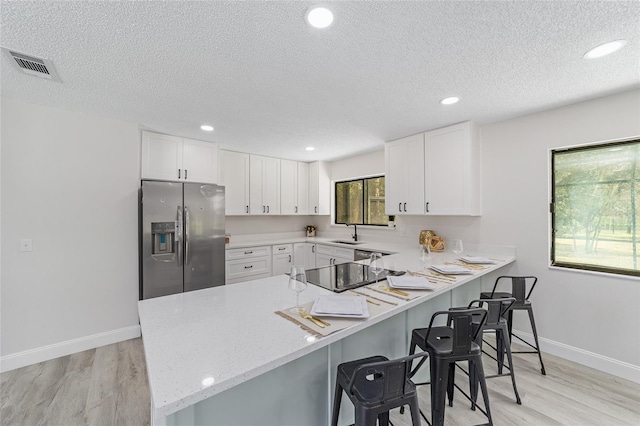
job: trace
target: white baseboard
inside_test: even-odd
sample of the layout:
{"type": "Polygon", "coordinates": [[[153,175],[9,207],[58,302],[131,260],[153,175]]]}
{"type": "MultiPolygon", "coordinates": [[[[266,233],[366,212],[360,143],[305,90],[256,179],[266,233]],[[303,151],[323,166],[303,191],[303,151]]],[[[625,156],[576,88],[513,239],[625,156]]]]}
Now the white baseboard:
{"type": "Polygon", "coordinates": [[[4,356],[0,358],[0,372],[5,372],[33,364],[45,361],[110,344],[139,337],[141,334],[140,326],[136,325],[83,337],[33,349],[4,356]]]}
{"type": "MultiPolygon", "coordinates": [[[[539,337],[539,341],[542,351],[604,372],[640,384],[640,366],[635,365],[581,349],[548,339],[539,337]]],[[[533,334],[513,329],[516,334],[534,346],[534,341],[533,334]]],[[[519,342],[514,337],[514,343],[519,342]]]]}

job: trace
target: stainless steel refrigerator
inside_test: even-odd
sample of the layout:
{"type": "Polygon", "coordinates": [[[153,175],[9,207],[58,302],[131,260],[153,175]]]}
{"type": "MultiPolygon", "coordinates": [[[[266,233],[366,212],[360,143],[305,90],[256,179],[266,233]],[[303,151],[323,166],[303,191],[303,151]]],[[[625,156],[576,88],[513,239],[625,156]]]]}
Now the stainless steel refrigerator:
{"type": "Polygon", "coordinates": [[[224,187],[210,184],[142,181],[140,201],[140,298],[145,299],[222,285],[225,283],[225,236],[224,187]]]}

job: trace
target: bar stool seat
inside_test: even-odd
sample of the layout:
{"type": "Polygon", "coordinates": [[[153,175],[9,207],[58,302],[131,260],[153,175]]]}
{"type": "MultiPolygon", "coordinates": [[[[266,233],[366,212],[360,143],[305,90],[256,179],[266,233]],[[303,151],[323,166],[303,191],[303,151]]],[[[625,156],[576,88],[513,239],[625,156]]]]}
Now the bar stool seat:
{"type": "Polygon", "coordinates": [[[541,354],[537,331],[533,311],[533,305],[529,299],[534,288],[537,282],[537,277],[533,276],[501,276],[496,279],[492,292],[482,292],[479,299],[484,299],[515,298],[515,302],[511,307],[508,312],[507,324],[509,333],[510,342],[513,342],[513,336],[532,348],[534,351],[512,351],[512,353],[525,353],[538,354],[541,367],[541,373],[546,376],[546,372],[541,354]],[[517,335],[513,334],[513,310],[527,310],[535,343],[535,346],[531,344],[517,335]],[[502,292],[495,291],[502,280],[506,281],[511,280],[511,293],[507,292],[502,292]],[[527,286],[530,286],[527,294],[526,290],[527,286]]]}
{"type": "Polygon", "coordinates": [[[337,426],[343,390],[355,406],[355,426],[368,426],[375,425],[377,420],[380,426],[387,426],[389,422],[389,410],[406,405],[410,406],[412,421],[413,426],[420,426],[418,397],[415,385],[409,378],[410,364],[413,359],[427,356],[427,353],[420,353],[394,360],[390,360],[383,356],[374,356],[340,364],[337,368],[336,383],[331,426],[337,426]]]}

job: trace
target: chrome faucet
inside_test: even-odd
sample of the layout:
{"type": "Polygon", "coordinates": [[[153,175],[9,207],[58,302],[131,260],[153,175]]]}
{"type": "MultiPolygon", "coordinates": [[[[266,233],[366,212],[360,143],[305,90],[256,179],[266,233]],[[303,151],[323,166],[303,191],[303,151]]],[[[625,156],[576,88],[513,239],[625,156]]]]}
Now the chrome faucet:
{"type": "Polygon", "coordinates": [[[357,228],[357,224],[346,224],[346,226],[354,226],[354,234],[351,235],[354,240],[355,241],[357,242],[358,241],[357,228]]]}

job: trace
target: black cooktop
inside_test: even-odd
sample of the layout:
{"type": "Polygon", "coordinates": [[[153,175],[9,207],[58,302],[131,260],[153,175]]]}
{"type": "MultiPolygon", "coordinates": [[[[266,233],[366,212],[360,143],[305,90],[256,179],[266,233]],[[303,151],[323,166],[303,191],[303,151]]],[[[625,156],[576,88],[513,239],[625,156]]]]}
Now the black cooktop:
{"type": "MultiPolygon", "coordinates": [[[[334,292],[342,292],[350,289],[354,289],[377,281],[375,275],[369,270],[369,266],[357,263],[346,263],[342,264],[326,266],[321,268],[311,269],[306,271],[307,282],[325,288],[334,292]]],[[[378,275],[378,281],[383,280],[388,276],[401,275],[405,272],[398,271],[385,270],[378,275]]]]}

